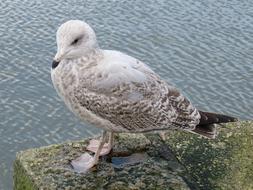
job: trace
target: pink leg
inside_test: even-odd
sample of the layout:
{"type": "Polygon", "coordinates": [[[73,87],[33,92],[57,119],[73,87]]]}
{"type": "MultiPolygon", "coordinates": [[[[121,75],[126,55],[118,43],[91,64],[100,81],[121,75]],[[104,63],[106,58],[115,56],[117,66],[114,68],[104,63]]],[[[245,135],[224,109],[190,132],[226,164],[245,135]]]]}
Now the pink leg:
{"type": "Polygon", "coordinates": [[[162,131],[160,132],[159,133],[159,134],[162,140],[165,141],[166,139],[166,131],[162,131]]]}
{"type": "MultiPolygon", "coordinates": [[[[106,143],[104,144],[100,153],[100,156],[103,156],[109,154],[113,146],[113,132],[110,132],[109,136],[109,140],[108,143],[106,143]]],[[[90,140],[88,147],[87,145],[87,150],[91,151],[92,152],[96,153],[99,146],[100,141],[95,139],[91,139],[93,140],[90,140]]]]}
{"type": "Polygon", "coordinates": [[[101,151],[105,143],[106,137],[106,131],[104,131],[101,138],[100,142],[98,146],[95,154],[94,157],[93,157],[87,153],[85,153],[76,159],[72,161],[71,162],[72,167],[73,165],[74,170],[80,173],[82,172],[86,172],[91,168],[98,163],[99,157],[101,153],[101,151]]]}

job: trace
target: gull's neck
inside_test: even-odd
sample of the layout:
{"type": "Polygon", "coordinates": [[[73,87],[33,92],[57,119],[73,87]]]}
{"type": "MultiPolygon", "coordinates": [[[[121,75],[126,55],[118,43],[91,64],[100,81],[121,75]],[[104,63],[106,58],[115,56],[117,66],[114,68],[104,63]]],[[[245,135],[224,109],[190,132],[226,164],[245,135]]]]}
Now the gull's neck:
{"type": "Polygon", "coordinates": [[[103,51],[101,49],[97,48],[93,48],[88,51],[87,50],[83,56],[76,59],[74,60],[77,61],[79,65],[80,63],[81,65],[83,64],[87,65],[87,66],[91,64],[95,64],[100,60],[103,58],[103,51]]]}

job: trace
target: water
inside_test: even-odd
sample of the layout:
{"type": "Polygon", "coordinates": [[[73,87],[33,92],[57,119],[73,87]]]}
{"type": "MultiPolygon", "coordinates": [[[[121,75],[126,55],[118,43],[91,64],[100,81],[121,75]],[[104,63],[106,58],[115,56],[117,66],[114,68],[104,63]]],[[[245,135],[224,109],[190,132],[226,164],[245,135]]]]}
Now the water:
{"type": "Polygon", "coordinates": [[[100,131],[90,126],[81,124],[66,108],[57,96],[51,84],[50,73],[52,58],[56,52],[55,32],[60,24],[70,19],[78,19],[85,20],[92,25],[96,32],[100,46],[106,49],[116,49],[127,53],[140,59],[149,65],[166,80],[176,85],[198,108],[209,111],[215,111],[238,116],[242,119],[252,119],[253,93],[253,2],[241,0],[226,1],[222,0],[187,0],[161,0],[157,1],[149,0],[144,1],[138,0],[113,1],[73,0],[64,1],[46,0],[29,1],[25,0],[8,0],[0,2],[0,99],[0,189],[12,189],[12,164],[16,152],[24,149],[52,144],[74,139],[79,139],[94,135],[100,131]]]}

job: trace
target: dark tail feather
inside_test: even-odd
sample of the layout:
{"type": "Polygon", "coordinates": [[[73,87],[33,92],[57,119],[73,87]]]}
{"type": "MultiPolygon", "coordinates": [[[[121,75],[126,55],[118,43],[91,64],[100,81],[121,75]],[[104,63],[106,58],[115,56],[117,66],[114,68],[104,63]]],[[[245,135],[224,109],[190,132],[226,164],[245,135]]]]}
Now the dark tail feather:
{"type": "Polygon", "coordinates": [[[238,121],[238,119],[233,117],[220,114],[213,113],[207,112],[199,111],[201,118],[200,117],[200,122],[192,132],[199,134],[205,137],[210,138],[212,139],[216,137],[217,133],[215,124],[223,123],[234,122],[238,121]]]}
{"type": "Polygon", "coordinates": [[[235,122],[239,120],[238,119],[233,117],[220,114],[213,113],[207,112],[199,111],[201,117],[200,120],[199,126],[204,125],[214,124],[221,123],[235,122]]]}

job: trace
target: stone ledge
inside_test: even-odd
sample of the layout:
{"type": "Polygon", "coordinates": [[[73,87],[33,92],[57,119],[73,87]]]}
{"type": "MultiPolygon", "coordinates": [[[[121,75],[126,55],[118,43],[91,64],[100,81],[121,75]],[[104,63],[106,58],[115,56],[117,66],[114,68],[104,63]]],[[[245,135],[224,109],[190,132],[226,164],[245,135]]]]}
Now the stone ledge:
{"type": "Polygon", "coordinates": [[[242,122],[233,123],[225,125],[219,129],[219,134],[217,138],[213,140],[209,140],[187,133],[169,132],[167,142],[180,161],[187,169],[194,179],[200,189],[207,190],[211,190],[215,189],[220,190],[233,190],[237,189],[248,190],[253,190],[253,121],[244,121],[242,122]]]}
{"type": "Polygon", "coordinates": [[[36,149],[30,149],[18,153],[17,158],[14,164],[14,189],[18,190],[35,189],[103,189],[118,190],[130,189],[134,190],[143,189],[202,189],[253,189],[253,123],[249,122],[239,122],[235,124],[229,124],[221,128],[218,138],[214,140],[203,139],[196,135],[183,132],[173,131],[168,132],[166,142],[162,141],[157,134],[138,135],[132,134],[121,134],[116,137],[113,151],[110,155],[101,158],[98,166],[94,168],[86,174],[81,174],[74,172],[70,165],[70,161],[84,153],[89,139],[76,142],[69,142],[57,145],[53,145],[36,149]],[[130,155],[139,155],[132,158],[131,162],[122,162],[130,155]],[[138,163],[138,159],[143,160],[138,163]]]}
{"type": "Polygon", "coordinates": [[[23,151],[17,154],[17,158],[14,165],[14,189],[18,190],[31,189],[116,189],[168,189],[189,189],[188,184],[190,180],[185,181],[185,169],[171,153],[169,149],[163,143],[159,144],[160,142],[159,138],[155,139],[152,143],[143,135],[125,134],[121,134],[115,137],[115,144],[113,153],[108,156],[101,158],[99,164],[91,171],[85,174],[81,174],[74,172],[70,165],[70,161],[86,151],[84,148],[87,144],[88,140],[76,142],[71,142],[23,151]],[[140,162],[131,162],[126,166],[117,163],[113,164],[112,160],[116,159],[120,156],[127,156],[137,152],[143,156],[144,160],[140,162]]]}

